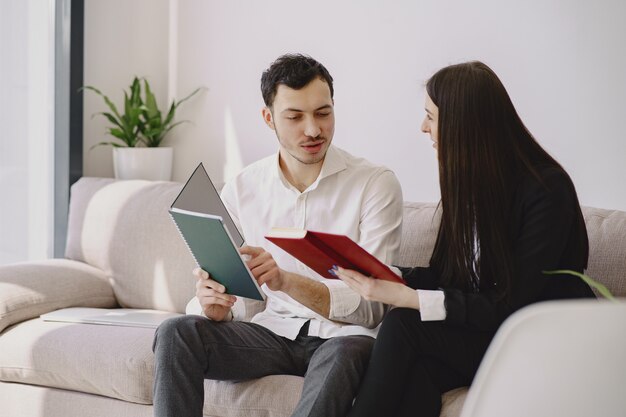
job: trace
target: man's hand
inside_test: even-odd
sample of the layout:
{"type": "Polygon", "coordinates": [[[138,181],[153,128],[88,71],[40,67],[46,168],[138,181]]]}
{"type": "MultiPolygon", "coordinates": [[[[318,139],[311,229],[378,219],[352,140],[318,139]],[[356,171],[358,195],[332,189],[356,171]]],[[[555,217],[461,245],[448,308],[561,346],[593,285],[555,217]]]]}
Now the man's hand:
{"type": "Polygon", "coordinates": [[[231,308],[236,300],[236,297],[225,293],[225,287],[216,281],[212,280],[207,272],[197,267],[192,273],[197,278],[196,287],[196,295],[202,308],[204,314],[210,319],[216,321],[222,321],[230,315],[231,308]]]}
{"type": "Polygon", "coordinates": [[[419,299],[416,291],[407,286],[402,284],[374,278],[366,276],[356,271],[345,269],[339,267],[336,272],[336,276],[346,283],[348,286],[358,293],[365,299],[369,301],[377,301],[382,303],[399,307],[405,307],[419,310],[419,299]]]}
{"type": "Polygon", "coordinates": [[[242,246],[239,250],[242,255],[247,255],[251,258],[247,261],[247,265],[257,281],[259,285],[266,284],[272,291],[287,291],[288,277],[288,273],[280,268],[278,266],[270,253],[260,247],[242,246]]]}

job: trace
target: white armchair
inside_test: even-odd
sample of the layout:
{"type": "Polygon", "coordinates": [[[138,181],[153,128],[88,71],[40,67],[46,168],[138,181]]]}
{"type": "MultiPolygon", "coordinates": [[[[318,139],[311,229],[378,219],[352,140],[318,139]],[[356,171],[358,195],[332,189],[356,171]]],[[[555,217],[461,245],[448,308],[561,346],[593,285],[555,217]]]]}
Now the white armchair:
{"type": "Polygon", "coordinates": [[[626,301],[616,303],[592,300],[556,301],[540,303],[526,307],[510,317],[501,327],[489,348],[474,380],[461,413],[461,417],[586,417],[592,416],[613,417],[626,417],[626,301]]]}

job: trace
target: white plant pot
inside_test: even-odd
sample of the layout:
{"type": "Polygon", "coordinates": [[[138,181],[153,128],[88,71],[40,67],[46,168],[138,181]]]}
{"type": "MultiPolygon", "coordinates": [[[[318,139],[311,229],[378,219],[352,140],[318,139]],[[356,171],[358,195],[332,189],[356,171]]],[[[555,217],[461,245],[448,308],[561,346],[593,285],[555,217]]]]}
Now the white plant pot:
{"type": "Polygon", "coordinates": [[[173,148],[169,147],[143,148],[139,147],[131,148],[126,147],[122,148],[113,148],[113,155],[114,173],[116,179],[138,179],[171,181],[173,153],[173,148]]]}

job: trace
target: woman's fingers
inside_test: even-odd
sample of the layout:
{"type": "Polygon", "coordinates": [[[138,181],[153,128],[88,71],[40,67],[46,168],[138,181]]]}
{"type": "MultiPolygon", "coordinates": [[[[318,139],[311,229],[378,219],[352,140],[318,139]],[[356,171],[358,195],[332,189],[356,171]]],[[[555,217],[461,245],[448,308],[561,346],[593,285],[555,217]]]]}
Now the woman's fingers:
{"type": "Polygon", "coordinates": [[[363,295],[363,288],[364,280],[368,280],[370,279],[357,272],[352,270],[348,270],[343,268],[338,268],[336,271],[336,275],[352,289],[362,295],[363,295]]]}

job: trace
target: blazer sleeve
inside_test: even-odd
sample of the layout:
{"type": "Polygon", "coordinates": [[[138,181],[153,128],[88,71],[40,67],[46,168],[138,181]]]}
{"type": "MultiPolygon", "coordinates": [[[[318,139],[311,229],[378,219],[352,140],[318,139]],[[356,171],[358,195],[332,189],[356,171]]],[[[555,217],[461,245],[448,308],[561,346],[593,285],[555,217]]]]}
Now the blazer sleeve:
{"type": "Polygon", "coordinates": [[[427,289],[443,289],[445,296],[446,324],[466,327],[481,331],[495,332],[502,321],[519,308],[539,300],[547,279],[552,279],[541,271],[558,269],[576,216],[577,201],[569,178],[563,172],[556,172],[545,176],[543,185],[536,181],[526,181],[522,189],[522,198],[517,200],[521,207],[521,222],[515,239],[513,252],[514,271],[510,288],[509,297],[502,298],[494,290],[482,290],[476,293],[465,292],[454,288],[439,288],[439,279],[433,268],[412,268],[403,270],[403,276],[411,287],[427,289]]]}

